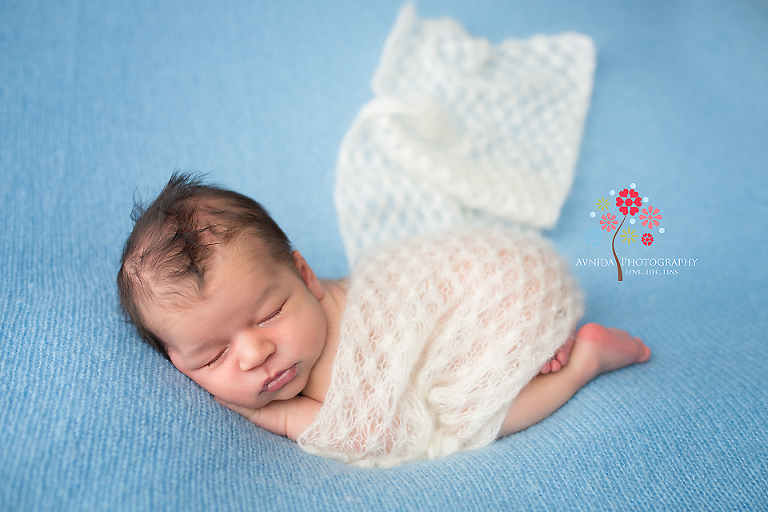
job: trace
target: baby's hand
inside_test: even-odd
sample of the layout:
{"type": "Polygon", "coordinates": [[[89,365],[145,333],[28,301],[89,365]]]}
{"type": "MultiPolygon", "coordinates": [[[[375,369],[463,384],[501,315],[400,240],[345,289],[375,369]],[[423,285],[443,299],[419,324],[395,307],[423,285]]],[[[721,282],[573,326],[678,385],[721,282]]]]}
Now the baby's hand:
{"type": "Polygon", "coordinates": [[[295,441],[301,433],[305,431],[315,419],[322,404],[310,398],[302,396],[297,396],[288,400],[275,401],[257,409],[237,405],[216,397],[215,398],[220,404],[241,415],[256,425],[279,435],[285,436],[295,441]]]}

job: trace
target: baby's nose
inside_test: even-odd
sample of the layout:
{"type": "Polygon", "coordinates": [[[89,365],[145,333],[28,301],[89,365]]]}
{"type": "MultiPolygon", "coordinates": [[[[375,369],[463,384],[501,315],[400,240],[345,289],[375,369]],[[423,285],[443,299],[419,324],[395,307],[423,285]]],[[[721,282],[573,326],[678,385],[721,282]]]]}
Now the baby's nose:
{"type": "Polygon", "coordinates": [[[241,338],[239,345],[238,356],[240,367],[242,371],[248,371],[263,364],[270,355],[275,352],[275,346],[267,340],[261,339],[252,333],[241,338]]]}

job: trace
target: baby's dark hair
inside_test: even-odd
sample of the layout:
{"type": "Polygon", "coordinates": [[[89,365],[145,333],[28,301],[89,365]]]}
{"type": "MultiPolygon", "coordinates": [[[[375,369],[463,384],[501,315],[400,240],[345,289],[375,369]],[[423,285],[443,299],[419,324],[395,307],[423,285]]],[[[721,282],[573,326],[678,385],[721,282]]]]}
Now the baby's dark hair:
{"type": "Polygon", "coordinates": [[[168,359],[165,343],[147,325],[141,306],[148,307],[150,301],[164,300],[181,302],[195,296],[201,296],[214,247],[234,241],[249,243],[253,248],[255,258],[268,256],[276,263],[292,264],[292,249],[289,239],[261,205],[247,196],[215,186],[203,184],[199,176],[175,172],[156,199],[146,208],[137,203],[132,214],[134,227],[125,244],[117,277],[118,297],[123,314],[136,328],[143,339],[168,359]]]}

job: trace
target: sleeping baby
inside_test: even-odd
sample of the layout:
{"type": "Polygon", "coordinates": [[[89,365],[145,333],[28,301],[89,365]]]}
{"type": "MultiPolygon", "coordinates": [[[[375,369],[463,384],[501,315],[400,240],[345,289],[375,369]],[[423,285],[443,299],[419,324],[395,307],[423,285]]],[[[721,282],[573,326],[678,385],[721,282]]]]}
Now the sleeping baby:
{"type": "Polygon", "coordinates": [[[390,466],[419,459],[438,457],[486,445],[500,437],[523,430],[552,414],[596,375],[650,359],[650,348],[624,331],[589,323],[575,330],[583,311],[581,292],[551,244],[534,234],[498,229],[465,229],[394,241],[363,255],[347,280],[321,281],[260,204],[238,193],[202,183],[197,177],[175,173],[157,199],[139,215],[124,249],[117,281],[121,307],[143,338],[219,402],[263,428],[297,441],[304,450],[360,466],[390,466]]]}

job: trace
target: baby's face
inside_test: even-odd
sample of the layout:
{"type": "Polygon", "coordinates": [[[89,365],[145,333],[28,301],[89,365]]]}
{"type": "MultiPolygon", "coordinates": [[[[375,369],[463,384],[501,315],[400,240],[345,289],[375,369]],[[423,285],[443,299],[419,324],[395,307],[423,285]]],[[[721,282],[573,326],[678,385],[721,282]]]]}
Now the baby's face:
{"type": "Polygon", "coordinates": [[[323,296],[323,289],[312,271],[297,251],[293,253],[295,269],[289,265],[263,262],[255,264],[244,249],[223,246],[216,250],[210,277],[204,288],[204,296],[185,307],[155,307],[148,315],[149,325],[167,344],[168,353],[174,365],[211,394],[234,404],[257,409],[274,400],[282,400],[294,397],[306,386],[309,376],[325,345],[327,328],[325,312],[319,301],[323,296]]]}

